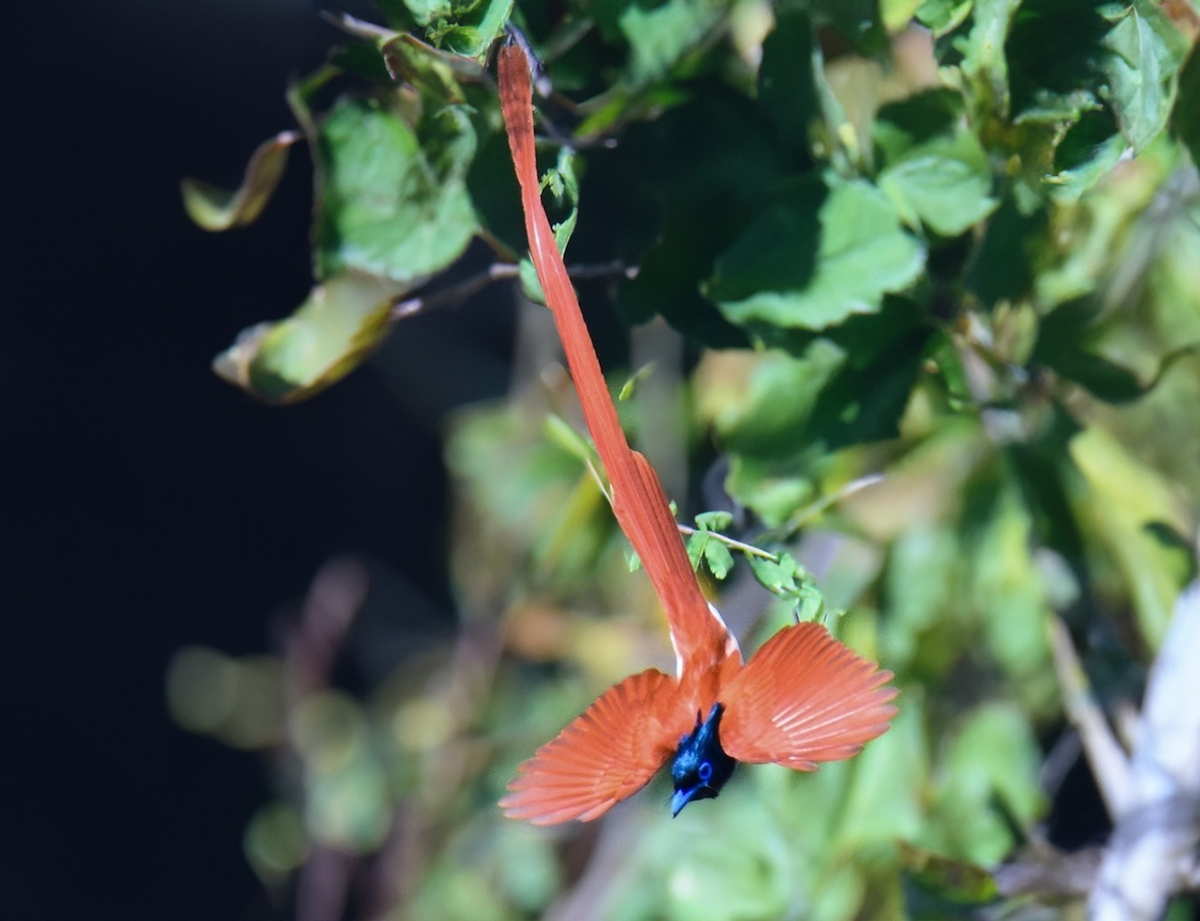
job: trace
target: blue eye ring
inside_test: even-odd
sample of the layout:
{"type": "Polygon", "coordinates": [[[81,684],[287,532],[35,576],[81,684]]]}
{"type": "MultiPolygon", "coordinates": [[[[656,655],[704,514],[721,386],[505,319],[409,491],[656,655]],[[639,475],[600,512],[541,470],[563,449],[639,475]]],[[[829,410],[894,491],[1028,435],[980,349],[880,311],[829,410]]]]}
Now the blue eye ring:
{"type": "Polygon", "coordinates": [[[700,763],[698,770],[698,775],[702,783],[708,783],[712,776],[713,772],[713,768],[710,762],[704,761],[700,763]]]}

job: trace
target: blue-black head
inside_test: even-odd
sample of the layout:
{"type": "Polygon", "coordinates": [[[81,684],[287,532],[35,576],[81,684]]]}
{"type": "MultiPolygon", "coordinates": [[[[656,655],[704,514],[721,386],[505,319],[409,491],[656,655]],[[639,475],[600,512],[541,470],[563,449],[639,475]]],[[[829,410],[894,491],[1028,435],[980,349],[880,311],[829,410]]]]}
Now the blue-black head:
{"type": "Polygon", "coordinates": [[[671,772],[675,790],[671,803],[672,815],[676,816],[691,801],[716,797],[732,775],[737,762],[724,751],[719,740],[719,725],[724,709],[723,704],[715,703],[705,721],[698,712],[694,732],[682,737],[671,766],[671,772]]]}

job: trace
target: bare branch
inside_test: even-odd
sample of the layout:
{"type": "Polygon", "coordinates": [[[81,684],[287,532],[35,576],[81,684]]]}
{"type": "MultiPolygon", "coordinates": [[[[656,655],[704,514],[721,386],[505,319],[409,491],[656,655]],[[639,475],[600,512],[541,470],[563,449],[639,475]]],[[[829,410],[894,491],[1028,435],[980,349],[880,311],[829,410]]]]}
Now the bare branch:
{"type": "Polygon", "coordinates": [[[1176,603],[1172,622],[1149,676],[1137,746],[1132,761],[1133,803],[1121,812],[1089,901],[1089,918],[1093,921],[1153,921],[1161,917],[1172,894],[1190,885],[1196,869],[1194,851],[1200,839],[1200,666],[1200,580],[1184,591],[1176,603]]]}
{"type": "Polygon", "coordinates": [[[1113,819],[1124,813],[1132,802],[1133,794],[1128,759],[1113,734],[1100,707],[1093,697],[1085,674],[1066,627],[1056,616],[1050,626],[1053,658],[1062,692],[1064,706],[1068,719],[1077,731],[1100,792],[1113,819]]]}
{"type": "MultiPolygon", "coordinates": [[[[390,319],[396,321],[444,307],[457,305],[465,301],[494,282],[518,277],[520,272],[518,263],[494,263],[483,271],[475,274],[454,285],[428,295],[406,299],[395,304],[391,310],[390,319]]],[[[571,279],[586,280],[615,276],[622,276],[628,279],[636,278],[637,268],[626,266],[620,259],[607,263],[567,267],[571,279]]]]}

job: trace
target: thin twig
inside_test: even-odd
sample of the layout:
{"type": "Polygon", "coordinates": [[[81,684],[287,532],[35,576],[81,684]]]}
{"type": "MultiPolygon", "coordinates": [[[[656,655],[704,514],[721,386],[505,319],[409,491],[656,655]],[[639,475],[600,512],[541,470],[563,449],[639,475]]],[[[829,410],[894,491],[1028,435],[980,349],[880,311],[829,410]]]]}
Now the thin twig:
{"type": "Polygon", "coordinates": [[[787,533],[793,533],[834,505],[864,489],[877,484],[884,479],[883,474],[873,473],[859,478],[847,484],[840,489],[826,496],[799,512],[787,522],[786,529],[787,533]]]}
{"type": "Polygon", "coordinates": [[[677,526],[680,532],[689,536],[699,533],[704,533],[729,547],[740,551],[748,555],[752,555],[778,563],[780,560],[778,556],[758,547],[735,540],[716,531],[704,531],[679,523],[677,526]]]}
{"type": "Polygon", "coordinates": [[[1130,805],[1133,793],[1129,761],[1110,728],[1100,707],[1092,696],[1087,678],[1066,627],[1056,616],[1050,624],[1052,654],[1062,693],[1064,707],[1068,719],[1077,731],[1101,795],[1109,812],[1114,818],[1122,814],[1130,805]]]}
{"type": "MultiPolygon", "coordinates": [[[[437,309],[462,303],[494,282],[519,277],[520,269],[517,263],[500,262],[489,265],[486,269],[447,288],[425,295],[398,301],[391,309],[390,318],[393,322],[437,309]]],[[[608,263],[568,266],[568,274],[572,279],[587,280],[621,275],[628,279],[636,277],[637,267],[627,266],[622,260],[614,260],[608,263]]]]}

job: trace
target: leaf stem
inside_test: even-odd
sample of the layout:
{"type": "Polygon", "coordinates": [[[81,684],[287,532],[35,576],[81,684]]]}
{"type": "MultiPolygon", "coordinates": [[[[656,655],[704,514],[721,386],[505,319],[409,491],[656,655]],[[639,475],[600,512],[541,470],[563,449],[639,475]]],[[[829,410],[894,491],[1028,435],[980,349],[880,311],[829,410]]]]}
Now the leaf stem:
{"type": "MultiPolygon", "coordinates": [[[[732,549],[736,549],[745,554],[759,557],[776,563],[780,563],[780,558],[776,555],[755,546],[734,539],[715,531],[702,531],[712,538],[732,549]]],[[[680,532],[688,536],[701,532],[697,529],[680,523],[676,525],[680,532]]]]}

